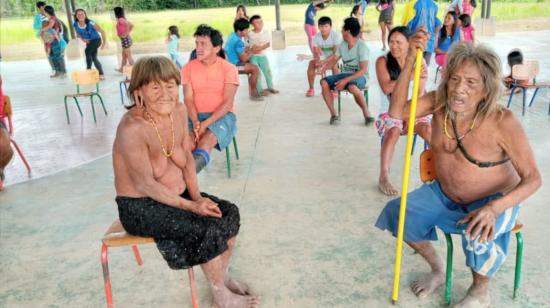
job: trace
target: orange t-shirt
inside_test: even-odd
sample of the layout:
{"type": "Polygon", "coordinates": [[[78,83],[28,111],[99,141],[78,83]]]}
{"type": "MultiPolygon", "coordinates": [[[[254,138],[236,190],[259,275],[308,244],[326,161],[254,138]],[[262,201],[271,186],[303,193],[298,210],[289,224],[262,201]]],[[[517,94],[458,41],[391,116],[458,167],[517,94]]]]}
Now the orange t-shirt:
{"type": "MultiPolygon", "coordinates": [[[[239,85],[238,71],[236,67],[224,59],[218,57],[215,63],[207,66],[197,59],[191,61],[186,64],[181,71],[181,75],[182,85],[190,84],[193,90],[195,107],[198,113],[210,113],[215,111],[219,106],[223,104],[224,92],[225,84],[232,84],[239,85]]],[[[231,111],[234,112],[234,106],[231,111]]]]}

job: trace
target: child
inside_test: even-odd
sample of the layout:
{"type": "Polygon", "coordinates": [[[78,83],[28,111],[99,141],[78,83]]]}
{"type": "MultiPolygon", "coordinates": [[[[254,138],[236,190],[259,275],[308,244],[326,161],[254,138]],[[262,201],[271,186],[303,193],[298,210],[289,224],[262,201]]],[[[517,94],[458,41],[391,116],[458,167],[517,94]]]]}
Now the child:
{"type": "Polygon", "coordinates": [[[131,52],[132,40],[130,34],[133,28],[133,24],[127,20],[124,13],[124,9],[121,7],[115,7],[114,10],[115,17],[117,18],[116,28],[117,34],[121,41],[122,51],[121,58],[121,64],[120,68],[115,70],[121,73],[123,72],[123,67],[126,65],[133,65],[134,61],[131,52]]]}
{"type": "Polygon", "coordinates": [[[474,28],[471,24],[471,16],[467,14],[463,14],[459,16],[459,25],[461,26],[461,30],[463,34],[463,41],[468,42],[474,42],[475,39],[474,34],[475,29],[474,28]]]}
{"type": "Polygon", "coordinates": [[[50,55],[52,43],[55,39],[59,41],[59,37],[56,31],[52,28],[46,29],[47,25],[48,26],[49,22],[50,21],[46,20],[42,22],[42,29],[43,29],[40,34],[41,38],[44,43],[45,50],[48,55],[50,55]]]}
{"type": "MultiPolygon", "coordinates": [[[[273,94],[279,93],[279,91],[274,89],[273,84],[271,71],[268,58],[265,54],[264,50],[270,47],[270,40],[269,33],[263,29],[263,21],[260,15],[254,15],[250,18],[250,22],[253,27],[253,31],[248,32],[249,46],[252,50],[253,54],[250,59],[250,63],[257,65],[260,69],[265,77],[267,86],[267,91],[273,94]]],[[[258,93],[262,93],[261,86],[261,75],[259,75],[256,86],[258,93]]]]}
{"type": "Polygon", "coordinates": [[[249,20],[249,17],[248,17],[245,5],[241,4],[237,6],[236,12],[235,21],[239,19],[243,18],[247,20],[249,20]]]}
{"type": "Polygon", "coordinates": [[[182,65],[179,61],[179,38],[180,38],[178,26],[173,25],[168,28],[169,32],[166,41],[168,44],[168,52],[172,60],[180,70],[182,69],[182,65]]]}
{"type": "Polygon", "coordinates": [[[308,6],[305,13],[304,29],[306,33],[308,40],[308,44],[312,53],[313,53],[313,48],[312,41],[317,29],[315,23],[315,16],[318,10],[321,10],[325,8],[331,0],[313,0],[308,6]]]}
{"type": "MultiPolygon", "coordinates": [[[[523,64],[523,55],[520,49],[513,49],[507,56],[507,61],[510,68],[510,73],[508,76],[504,77],[504,83],[507,90],[506,93],[509,94],[513,86],[513,81],[512,74],[513,66],[516,65],[523,64]]],[[[519,85],[526,84],[527,81],[519,81],[519,85]]]]}
{"type": "Polygon", "coordinates": [[[330,62],[330,57],[337,52],[338,48],[342,41],[340,34],[332,29],[332,22],[330,17],[324,16],[318,20],[318,25],[319,31],[313,39],[313,59],[309,62],[307,74],[308,78],[309,88],[305,95],[308,97],[314,96],[314,87],[315,75],[319,72],[324,75],[325,70],[332,70],[333,75],[339,73],[337,62],[331,67],[327,67],[330,62]]]}

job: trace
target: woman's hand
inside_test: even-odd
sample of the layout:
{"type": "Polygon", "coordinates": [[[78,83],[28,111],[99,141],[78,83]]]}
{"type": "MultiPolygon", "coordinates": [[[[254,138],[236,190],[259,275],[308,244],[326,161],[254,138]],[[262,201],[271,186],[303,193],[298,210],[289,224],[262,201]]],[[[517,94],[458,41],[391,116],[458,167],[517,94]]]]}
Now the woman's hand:
{"type": "Polygon", "coordinates": [[[458,224],[463,224],[468,223],[465,233],[465,235],[470,237],[471,240],[475,240],[478,235],[480,235],[478,242],[482,242],[489,241],[493,240],[495,233],[495,227],[496,219],[498,215],[494,209],[493,203],[489,203],[484,206],[470,213],[458,222],[458,224]]]}
{"type": "Polygon", "coordinates": [[[222,216],[221,210],[219,208],[217,204],[210,199],[201,197],[200,199],[192,203],[194,203],[194,208],[191,210],[196,214],[202,216],[208,216],[212,217],[221,218],[222,216]]]}
{"type": "Polygon", "coordinates": [[[197,134],[197,139],[202,138],[208,128],[208,123],[207,125],[206,121],[202,121],[204,122],[200,122],[199,128],[197,134]]]}
{"type": "Polygon", "coordinates": [[[430,36],[429,32],[426,31],[424,27],[420,27],[415,34],[411,37],[409,45],[409,49],[407,57],[414,60],[416,57],[417,49],[425,50],[430,36]]]}

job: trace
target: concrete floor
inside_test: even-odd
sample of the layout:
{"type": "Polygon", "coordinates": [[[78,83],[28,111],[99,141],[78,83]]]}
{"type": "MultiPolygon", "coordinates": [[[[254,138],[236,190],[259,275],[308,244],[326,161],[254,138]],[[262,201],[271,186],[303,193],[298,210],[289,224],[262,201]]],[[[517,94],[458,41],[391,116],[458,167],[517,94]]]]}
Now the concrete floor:
{"type": "MultiPolygon", "coordinates": [[[[234,166],[232,179],[225,178],[224,154],[214,154],[212,163],[199,177],[201,189],[236,202],[241,209],[242,226],[230,271],[235,277],[251,283],[262,295],[263,307],[389,307],[396,240],[372,226],[387,200],[376,188],[379,159],[379,139],[374,129],[363,126],[361,114],[350,96],[344,96],[343,122],[335,127],[328,125],[328,113],[320,96],[306,98],[305,62],[297,62],[294,54],[307,52],[304,46],[269,53],[276,84],[283,92],[262,102],[250,102],[247,97],[246,85],[241,86],[237,94],[238,136],[241,158],[234,166]]],[[[6,62],[0,64],[6,94],[12,96],[15,112],[16,137],[33,168],[33,180],[29,181],[21,161],[16,156],[7,169],[7,186],[0,196],[0,307],[102,307],[105,303],[99,253],[101,236],[117,215],[110,152],[117,123],[124,111],[120,102],[114,56],[102,59],[108,78],[101,85],[109,115],[98,114],[98,124],[93,123],[89,104],[84,104],[84,119],[71,107],[72,125],[66,125],[61,95],[72,90],[69,80],[49,80],[46,61],[6,62]]],[[[543,245],[549,234],[550,211],[545,207],[550,194],[545,185],[524,204],[520,219],[524,223],[525,251],[522,285],[519,298],[512,302],[514,258],[507,261],[492,283],[493,307],[549,307],[550,263],[542,261],[550,252],[548,245],[543,245]]],[[[110,266],[115,302],[118,307],[189,307],[190,299],[186,272],[169,270],[153,244],[141,247],[144,265],[137,268],[129,248],[113,249],[110,254],[110,266]]],[[[538,59],[541,63],[541,79],[550,80],[550,31],[501,34],[482,40],[494,47],[503,59],[510,48],[521,47],[527,59],[538,59]]],[[[550,177],[550,142],[546,135],[550,128],[550,118],[547,114],[550,92],[543,90],[534,105],[521,120],[533,146],[544,179],[550,177]]],[[[407,286],[410,281],[428,271],[421,258],[405,248],[399,307],[443,307],[443,288],[426,300],[418,301],[407,286]]],[[[471,278],[461,252],[456,251],[453,302],[457,302],[466,292],[471,278]]],[[[400,183],[405,138],[401,138],[391,173],[395,183],[400,183]]],[[[196,270],[200,305],[209,307],[211,299],[204,277],[196,270]]],[[[377,114],[380,94],[371,61],[370,106],[377,114]]],[[[417,149],[411,175],[411,187],[419,186],[417,149]]],[[[381,53],[379,42],[368,42],[373,60],[381,53]]],[[[82,68],[83,59],[67,63],[70,70],[82,68]]],[[[521,118],[520,100],[515,98],[513,110],[521,118]]],[[[445,252],[444,241],[435,244],[441,253],[445,252]]],[[[516,244],[512,242],[509,255],[515,255],[516,244]]]]}

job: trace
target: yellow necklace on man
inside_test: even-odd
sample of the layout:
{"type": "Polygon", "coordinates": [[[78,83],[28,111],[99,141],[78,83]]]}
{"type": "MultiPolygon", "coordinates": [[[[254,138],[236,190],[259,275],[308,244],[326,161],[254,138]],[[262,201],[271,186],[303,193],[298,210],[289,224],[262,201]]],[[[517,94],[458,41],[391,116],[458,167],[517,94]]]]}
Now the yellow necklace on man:
{"type": "MultiPolygon", "coordinates": [[[[458,140],[462,140],[467,134],[471,132],[475,125],[477,119],[478,113],[476,112],[475,116],[472,122],[472,123],[466,132],[461,136],[457,136],[458,140]]],[[[447,111],[445,115],[444,122],[444,132],[447,137],[451,140],[455,140],[455,138],[451,136],[448,132],[447,127],[447,120],[449,115],[449,111],[447,111]]]]}
{"type": "Polygon", "coordinates": [[[148,112],[149,111],[145,110],[144,111],[155,130],[163,152],[164,156],[168,158],[172,156],[174,152],[175,142],[175,134],[173,124],[173,120],[172,115],[170,112],[169,116],[171,124],[172,142],[172,145],[170,151],[168,152],[165,147],[157,126],[153,118],[148,112]]]}

